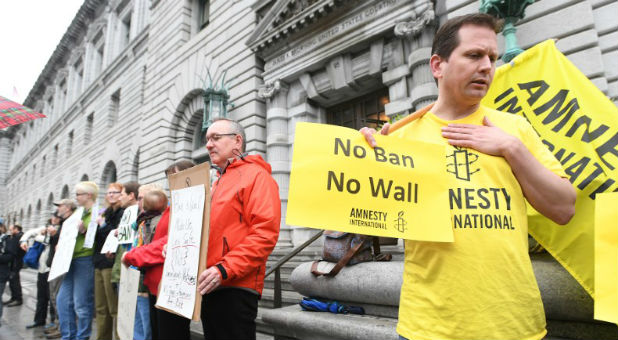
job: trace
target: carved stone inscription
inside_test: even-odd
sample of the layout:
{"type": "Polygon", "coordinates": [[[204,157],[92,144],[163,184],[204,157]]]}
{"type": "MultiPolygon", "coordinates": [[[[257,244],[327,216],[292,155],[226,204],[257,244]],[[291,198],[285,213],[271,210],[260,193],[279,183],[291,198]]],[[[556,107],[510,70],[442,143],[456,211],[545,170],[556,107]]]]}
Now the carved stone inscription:
{"type": "Polygon", "coordinates": [[[318,34],[310,37],[295,47],[271,59],[266,62],[265,69],[268,70],[282,65],[299,56],[305,55],[325,43],[348,32],[386,12],[393,7],[404,0],[382,0],[366,8],[352,16],[339,21],[329,28],[318,34]]]}

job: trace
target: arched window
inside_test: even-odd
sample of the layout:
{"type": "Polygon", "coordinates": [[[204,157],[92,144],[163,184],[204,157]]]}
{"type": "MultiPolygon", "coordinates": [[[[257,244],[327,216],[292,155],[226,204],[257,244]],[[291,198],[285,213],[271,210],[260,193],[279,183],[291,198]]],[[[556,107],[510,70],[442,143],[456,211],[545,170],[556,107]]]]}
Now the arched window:
{"type": "Polygon", "coordinates": [[[139,164],[140,154],[140,150],[138,149],[135,155],[131,169],[131,172],[130,177],[132,181],[139,181],[139,164]]]}
{"type": "Polygon", "coordinates": [[[22,226],[23,229],[28,229],[32,228],[33,223],[32,214],[32,209],[31,205],[29,205],[27,211],[26,219],[23,225],[22,226]]]}
{"type": "Polygon", "coordinates": [[[196,164],[200,164],[209,161],[209,156],[206,147],[206,137],[205,139],[206,131],[202,130],[203,109],[195,112],[190,122],[189,121],[189,126],[194,125],[193,138],[193,145],[192,156],[193,160],[196,164]]]}
{"type": "Polygon", "coordinates": [[[81,182],[88,181],[89,181],[89,176],[87,174],[83,174],[80,180],[81,182]]]}
{"type": "Polygon", "coordinates": [[[53,198],[53,193],[50,192],[47,199],[46,208],[47,214],[49,217],[53,213],[55,208],[53,205],[54,197],[53,198]]]}
{"type": "Polygon", "coordinates": [[[102,178],[101,185],[102,183],[102,188],[106,188],[109,184],[117,181],[117,170],[114,162],[112,161],[108,161],[103,169],[102,178]]]}
{"type": "Polygon", "coordinates": [[[32,227],[38,227],[44,224],[43,219],[45,216],[44,217],[41,210],[42,204],[40,198],[37,202],[35,211],[34,216],[34,220],[32,224],[32,227]]]}
{"type": "Polygon", "coordinates": [[[70,193],[68,185],[64,185],[61,192],[61,199],[70,198],[70,193]]]}

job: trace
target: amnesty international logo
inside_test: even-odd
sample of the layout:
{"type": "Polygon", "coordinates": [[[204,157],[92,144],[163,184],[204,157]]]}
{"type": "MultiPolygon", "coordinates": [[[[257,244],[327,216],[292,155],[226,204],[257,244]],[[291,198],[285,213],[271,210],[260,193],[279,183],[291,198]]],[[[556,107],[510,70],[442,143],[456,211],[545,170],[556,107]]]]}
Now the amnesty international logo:
{"type": "Polygon", "coordinates": [[[394,224],[396,230],[402,233],[404,233],[407,228],[406,229],[407,221],[403,218],[404,212],[405,211],[400,211],[398,214],[398,215],[397,219],[394,220],[395,224],[395,226],[394,224]]]}
{"type": "Polygon", "coordinates": [[[472,175],[480,170],[479,168],[473,169],[472,164],[478,160],[478,154],[473,153],[469,152],[467,148],[454,147],[453,153],[446,156],[448,162],[452,157],[452,163],[447,163],[447,172],[454,174],[456,178],[461,180],[470,181],[471,175],[472,175]]]}

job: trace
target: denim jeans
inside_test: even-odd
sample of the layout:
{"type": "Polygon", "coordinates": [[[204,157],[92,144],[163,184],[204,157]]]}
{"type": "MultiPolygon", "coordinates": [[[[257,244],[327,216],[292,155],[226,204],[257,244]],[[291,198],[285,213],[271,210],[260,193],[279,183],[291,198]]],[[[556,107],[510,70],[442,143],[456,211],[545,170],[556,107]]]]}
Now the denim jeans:
{"type": "Polygon", "coordinates": [[[138,296],[137,299],[135,319],[134,326],[134,333],[133,340],[151,340],[152,338],[150,322],[150,312],[149,299],[148,297],[138,296]]]}
{"type": "Polygon", "coordinates": [[[9,280],[9,276],[8,274],[4,275],[5,274],[0,274],[0,319],[2,318],[3,310],[3,297],[4,291],[7,285],[7,283],[9,280]]]}
{"type": "Polygon", "coordinates": [[[92,323],[94,303],[94,268],[91,256],[86,256],[73,259],[69,269],[64,278],[57,296],[57,309],[62,339],[69,340],[75,339],[80,340],[89,339],[92,331],[92,323]]]}

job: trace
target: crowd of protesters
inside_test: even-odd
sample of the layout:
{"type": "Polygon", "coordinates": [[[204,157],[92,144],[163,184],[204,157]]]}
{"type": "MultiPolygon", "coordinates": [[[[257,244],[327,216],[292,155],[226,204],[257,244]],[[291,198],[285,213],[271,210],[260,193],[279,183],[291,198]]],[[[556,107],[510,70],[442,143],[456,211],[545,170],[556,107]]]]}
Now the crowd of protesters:
{"type": "MultiPolygon", "coordinates": [[[[13,295],[5,306],[16,306],[22,304],[19,270],[27,249],[44,247],[38,258],[37,302],[34,320],[27,328],[44,327],[47,339],[91,339],[93,316],[96,321],[96,339],[118,339],[117,324],[118,292],[122,266],[134,266],[141,271],[136,304],[133,339],[190,339],[190,320],[166,310],[155,308],[159,286],[163,272],[170,219],[170,203],[166,193],[159,184],[112,183],[107,186],[104,205],[96,209],[99,189],[96,183],[86,181],[74,185],[75,200],[65,199],[54,203],[56,208],[46,225],[23,232],[18,224],[10,225],[10,236],[6,234],[5,226],[0,224],[0,297],[8,281],[13,295]],[[79,219],[69,271],[49,282],[49,276],[64,222],[75,213],[82,213],[70,220],[79,219]],[[132,224],[133,238],[131,244],[120,244],[114,252],[102,250],[110,232],[118,236],[119,225],[124,222],[137,205],[138,216],[132,224]],[[97,228],[92,245],[87,246],[86,237],[89,228],[97,228]],[[46,324],[48,314],[50,322],[46,324]]],[[[271,167],[259,156],[247,156],[244,129],[236,122],[224,119],[213,124],[206,135],[211,164],[219,173],[212,186],[209,247],[206,270],[198,274],[198,291],[204,295],[201,314],[206,339],[246,338],[255,340],[257,303],[262,291],[266,260],[277,242],[280,220],[279,188],[271,175],[271,167]]],[[[189,160],[179,160],[165,170],[166,177],[196,165],[189,160]]],[[[67,236],[72,228],[65,227],[67,236]]],[[[0,300],[0,319],[3,306],[0,300]]]]}

